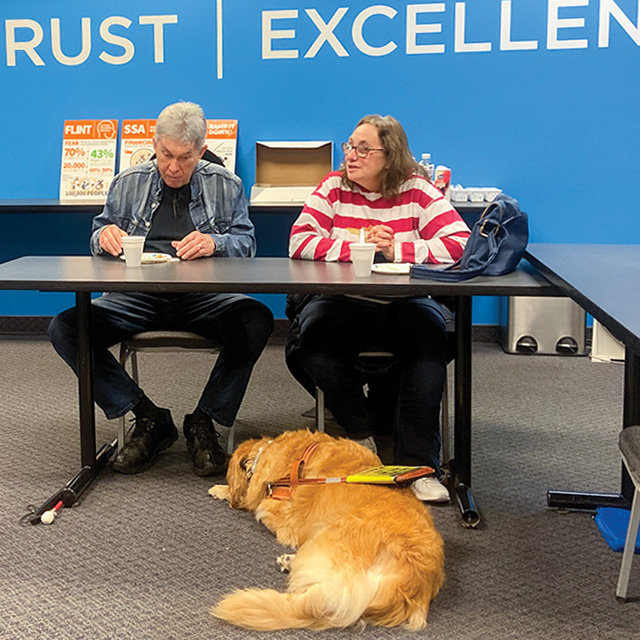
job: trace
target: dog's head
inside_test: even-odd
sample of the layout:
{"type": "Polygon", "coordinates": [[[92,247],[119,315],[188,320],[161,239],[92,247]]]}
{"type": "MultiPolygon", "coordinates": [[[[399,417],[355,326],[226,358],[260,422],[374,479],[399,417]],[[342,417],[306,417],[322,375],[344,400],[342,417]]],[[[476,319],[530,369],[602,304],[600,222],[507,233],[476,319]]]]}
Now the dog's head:
{"type": "MultiPolygon", "coordinates": [[[[230,460],[227,472],[227,479],[229,491],[229,503],[232,508],[254,510],[257,506],[257,502],[254,506],[257,491],[262,494],[266,491],[266,487],[262,486],[258,487],[254,486],[250,492],[250,482],[255,472],[259,460],[265,448],[272,442],[266,438],[246,440],[236,448],[230,460]]],[[[265,496],[261,495],[260,500],[265,496]]]]}

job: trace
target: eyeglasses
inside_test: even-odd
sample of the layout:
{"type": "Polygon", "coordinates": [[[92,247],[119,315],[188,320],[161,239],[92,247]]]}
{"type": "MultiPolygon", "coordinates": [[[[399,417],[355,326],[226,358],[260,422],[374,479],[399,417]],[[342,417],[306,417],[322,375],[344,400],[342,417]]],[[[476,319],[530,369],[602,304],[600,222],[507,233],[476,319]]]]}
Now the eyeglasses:
{"type": "Polygon", "coordinates": [[[382,148],[372,148],[367,146],[363,143],[356,145],[354,145],[349,142],[343,142],[342,145],[342,149],[345,155],[348,155],[353,149],[360,158],[366,158],[370,152],[375,151],[386,151],[382,148]]]}

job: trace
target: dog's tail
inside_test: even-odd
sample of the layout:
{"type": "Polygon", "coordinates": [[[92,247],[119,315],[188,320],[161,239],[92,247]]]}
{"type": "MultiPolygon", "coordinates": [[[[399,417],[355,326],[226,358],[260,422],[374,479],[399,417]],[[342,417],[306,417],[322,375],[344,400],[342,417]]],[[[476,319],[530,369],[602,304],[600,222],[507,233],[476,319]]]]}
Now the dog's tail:
{"type": "Polygon", "coordinates": [[[211,609],[212,615],[239,626],[255,630],[273,630],[289,628],[302,628],[323,629],[348,626],[357,623],[374,596],[378,587],[378,580],[365,574],[348,585],[344,583],[334,583],[329,589],[327,584],[314,584],[302,591],[281,593],[272,589],[252,589],[238,590],[227,596],[217,605],[211,609]]]}

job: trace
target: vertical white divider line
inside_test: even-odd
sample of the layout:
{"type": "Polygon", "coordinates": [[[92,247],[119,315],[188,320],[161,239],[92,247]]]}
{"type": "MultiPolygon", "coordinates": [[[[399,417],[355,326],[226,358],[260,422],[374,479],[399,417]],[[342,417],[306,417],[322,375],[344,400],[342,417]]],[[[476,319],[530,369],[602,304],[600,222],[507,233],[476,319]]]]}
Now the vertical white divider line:
{"type": "Polygon", "coordinates": [[[216,25],[217,47],[217,79],[223,79],[223,30],[222,23],[223,19],[222,10],[222,0],[216,0],[216,25]]]}

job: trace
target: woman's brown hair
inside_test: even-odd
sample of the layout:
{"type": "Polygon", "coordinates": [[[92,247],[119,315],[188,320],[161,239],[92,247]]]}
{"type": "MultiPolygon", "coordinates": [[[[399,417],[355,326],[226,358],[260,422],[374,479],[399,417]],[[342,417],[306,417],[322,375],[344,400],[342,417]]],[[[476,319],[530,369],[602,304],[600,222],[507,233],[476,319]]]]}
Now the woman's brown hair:
{"type": "MultiPolygon", "coordinates": [[[[383,197],[388,198],[398,195],[401,184],[413,173],[417,173],[426,177],[426,172],[416,161],[410,151],[407,136],[401,124],[392,116],[382,116],[374,114],[363,117],[358,123],[356,128],[364,124],[370,124],[376,127],[383,148],[387,159],[387,164],[381,176],[381,185],[380,192],[383,197]]],[[[349,179],[343,162],[341,166],[342,174],[342,184],[349,189],[354,189],[355,183],[349,179]]]]}

